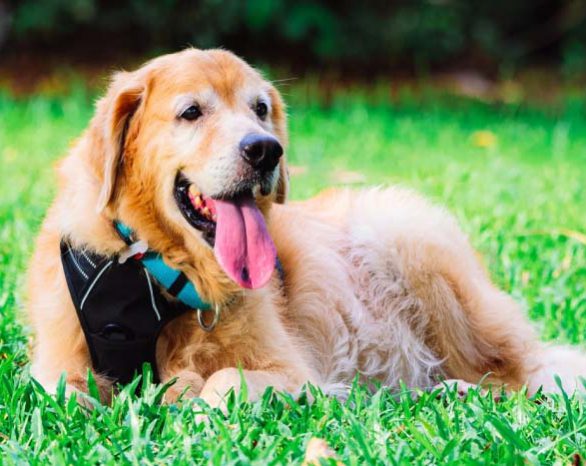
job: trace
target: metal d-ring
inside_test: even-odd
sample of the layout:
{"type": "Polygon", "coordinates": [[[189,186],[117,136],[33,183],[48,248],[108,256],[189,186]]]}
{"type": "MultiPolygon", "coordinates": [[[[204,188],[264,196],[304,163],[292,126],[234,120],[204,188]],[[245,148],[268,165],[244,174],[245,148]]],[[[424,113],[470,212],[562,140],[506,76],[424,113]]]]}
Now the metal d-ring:
{"type": "Polygon", "coordinates": [[[219,304],[216,304],[213,309],[207,310],[203,310],[199,308],[196,310],[197,318],[198,322],[200,326],[204,331],[209,332],[213,331],[219,321],[221,312],[221,308],[219,304]],[[213,321],[208,325],[204,322],[203,315],[204,312],[210,312],[210,311],[214,313],[213,321]]]}

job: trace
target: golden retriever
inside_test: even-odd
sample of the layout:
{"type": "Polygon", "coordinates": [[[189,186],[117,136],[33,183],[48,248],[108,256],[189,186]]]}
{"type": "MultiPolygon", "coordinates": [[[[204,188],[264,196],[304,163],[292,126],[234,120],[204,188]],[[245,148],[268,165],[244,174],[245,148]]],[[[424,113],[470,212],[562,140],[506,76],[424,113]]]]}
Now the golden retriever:
{"type": "MultiPolygon", "coordinates": [[[[87,390],[86,376],[93,363],[65,280],[60,257],[60,241],[106,256],[120,256],[127,247],[113,227],[113,220],[123,221],[173,268],[183,271],[205,300],[221,309],[220,321],[211,333],[203,330],[192,312],[169,322],[158,339],[156,357],[162,382],[177,379],[166,395],[170,401],[183,392],[219,407],[229,389],[238,390],[243,375],[250,398],[255,399],[268,387],[295,393],[308,381],[331,393],[342,393],[356,376],[394,387],[401,380],[413,387],[431,387],[444,378],[476,383],[481,380],[515,389],[527,384],[529,391],[556,389],[552,374],[559,373],[568,391],[580,387],[579,376],[586,373],[586,359],[577,349],[547,346],[539,342],[517,303],[494,286],[456,222],[447,212],[405,189],[330,190],[307,202],[285,203],[288,187],[285,148],[287,140],[285,107],[277,90],[249,65],[228,51],[191,49],[157,58],[135,71],[115,73],[105,98],[100,99],[89,127],[58,166],[59,190],[43,224],[30,266],[27,309],[34,332],[32,375],[50,391],[65,372],[68,392],[87,390]],[[190,205],[180,205],[175,197],[178,180],[191,188],[190,205]],[[275,268],[275,256],[282,265],[282,278],[275,268]]],[[[96,372],[95,376],[104,400],[112,396],[112,380],[96,372]]]]}

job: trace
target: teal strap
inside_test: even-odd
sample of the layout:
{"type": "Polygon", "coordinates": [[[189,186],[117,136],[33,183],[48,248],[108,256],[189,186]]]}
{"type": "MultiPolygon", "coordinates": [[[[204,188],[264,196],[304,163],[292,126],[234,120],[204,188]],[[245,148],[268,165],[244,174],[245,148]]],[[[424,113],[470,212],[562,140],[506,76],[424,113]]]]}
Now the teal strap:
{"type": "MultiPolygon", "coordinates": [[[[169,266],[163,260],[161,254],[154,251],[149,250],[139,259],[150,275],[168,292],[184,273],[169,266]]],[[[191,309],[198,309],[205,310],[212,309],[210,305],[202,300],[193,283],[186,279],[181,279],[185,284],[176,292],[170,293],[191,309]]],[[[127,226],[119,222],[114,222],[115,227],[118,232],[124,241],[129,245],[134,242],[132,230],[127,226]]]]}
{"type": "Polygon", "coordinates": [[[132,237],[133,233],[131,229],[128,226],[116,221],[115,220],[114,225],[117,231],[122,238],[128,246],[134,242],[132,237]]]}

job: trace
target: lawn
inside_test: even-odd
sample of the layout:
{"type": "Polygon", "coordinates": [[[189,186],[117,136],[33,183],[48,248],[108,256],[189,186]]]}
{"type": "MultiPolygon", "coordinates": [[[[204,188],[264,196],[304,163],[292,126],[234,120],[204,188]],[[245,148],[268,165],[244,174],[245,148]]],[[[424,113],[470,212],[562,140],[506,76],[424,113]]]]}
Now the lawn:
{"type": "MultiPolygon", "coordinates": [[[[310,438],[324,438],[345,464],[402,464],[580,464],[582,452],[586,452],[586,401],[580,396],[539,396],[529,399],[522,393],[506,396],[499,402],[474,391],[461,401],[452,391],[443,398],[406,389],[391,392],[383,389],[372,395],[355,386],[346,402],[327,397],[312,388],[314,402],[268,391],[260,402],[250,404],[242,397],[231,396],[229,416],[211,412],[209,424],[196,423],[196,415],[208,409],[195,400],[173,405],[159,404],[164,387],[148,385],[142,396],[136,397],[128,386],[109,407],[96,404],[91,412],[59,394],[51,398],[29,377],[27,362],[27,326],[22,317],[24,272],[40,222],[54,192],[53,163],[84,128],[92,112],[93,93],[78,84],[64,95],[15,97],[0,92],[0,313],[0,463],[117,464],[183,464],[191,462],[249,464],[301,463],[310,438]]],[[[370,91],[337,92],[326,107],[315,88],[299,83],[282,88],[290,105],[292,198],[305,198],[332,184],[400,184],[415,188],[455,212],[476,248],[482,253],[495,281],[521,302],[545,339],[586,345],[586,126],[585,101],[569,96],[554,107],[542,108],[537,104],[484,103],[431,91],[415,95],[405,92],[391,94],[383,84],[370,91]]]]}

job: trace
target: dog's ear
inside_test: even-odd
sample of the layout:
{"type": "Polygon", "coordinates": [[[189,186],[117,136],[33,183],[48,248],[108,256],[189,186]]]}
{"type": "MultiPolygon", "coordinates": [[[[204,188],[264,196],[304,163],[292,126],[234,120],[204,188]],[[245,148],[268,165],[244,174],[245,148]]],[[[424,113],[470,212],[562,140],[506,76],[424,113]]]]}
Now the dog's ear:
{"type": "MultiPolygon", "coordinates": [[[[274,127],[282,145],[286,149],[288,141],[287,125],[286,108],[283,100],[279,92],[274,87],[270,87],[269,93],[272,104],[272,119],[274,127]]],[[[288,196],[289,188],[289,174],[287,166],[286,154],[286,150],[281,158],[279,164],[279,177],[276,194],[275,202],[283,204],[285,203],[288,196]]]]}
{"type": "Polygon", "coordinates": [[[97,206],[98,212],[102,212],[112,199],[115,192],[116,180],[122,160],[126,136],[131,118],[137,110],[146,91],[146,75],[142,69],[135,72],[119,72],[114,75],[105,97],[99,100],[96,107],[96,113],[92,122],[91,127],[93,141],[91,151],[92,164],[101,183],[97,206]]]}

